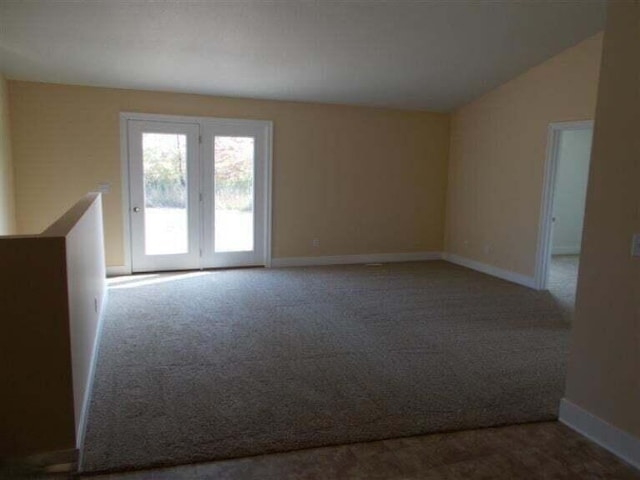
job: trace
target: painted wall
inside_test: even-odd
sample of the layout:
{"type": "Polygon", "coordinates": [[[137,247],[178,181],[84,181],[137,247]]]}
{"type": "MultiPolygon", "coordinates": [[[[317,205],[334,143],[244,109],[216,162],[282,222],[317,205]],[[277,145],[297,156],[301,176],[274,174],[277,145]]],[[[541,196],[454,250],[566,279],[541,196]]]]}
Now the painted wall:
{"type": "Polygon", "coordinates": [[[100,309],[106,288],[102,242],[100,197],[87,196],[40,236],[0,236],[0,300],[3,328],[0,338],[0,383],[11,395],[0,395],[0,458],[75,449],[81,437],[81,423],[98,325],[98,314],[93,306],[96,298],[100,309]]]}
{"type": "Polygon", "coordinates": [[[65,249],[64,238],[31,238],[0,237],[0,300],[2,307],[3,330],[0,336],[0,383],[8,394],[0,395],[0,458],[19,456],[62,449],[73,449],[75,440],[70,345],[67,326],[68,308],[66,297],[65,249]]]}
{"type": "Polygon", "coordinates": [[[593,119],[594,115],[602,41],[602,34],[598,34],[552,58],[453,113],[451,128],[451,146],[447,202],[446,251],[479,262],[527,276],[534,276],[548,126],[552,122],[593,119]]]}
{"type": "Polygon", "coordinates": [[[640,1],[610,2],[609,7],[593,143],[591,167],[587,197],[580,271],[578,283],[576,312],[573,324],[567,381],[566,398],[594,415],[640,439],[640,258],[630,257],[631,234],[640,232],[640,116],[640,1]]]}
{"type": "Polygon", "coordinates": [[[106,293],[106,277],[104,253],[102,202],[99,194],[88,194],[54,224],[43,232],[43,236],[61,237],[65,238],[66,273],[68,308],[68,328],[70,337],[74,414],[76,438],[79,442],[82,436],[92,376],[92,363],[96,352],[99,322],[106,293]]]}
{"type": "Polygon", "coordinates": [[[590,157],[592,136],[592,129],[562,130],[559,139],[556,177],[553,206],[553,216],[555,220],[552,233],[552,254],[579,254],[581,243],[590,157]]]}
{"type": "Polygon", "coordinates": [[[15,223],[14,184],[14,178],[9,120],[9,100],[8,95],[7,82],[4,77],[0,74],[0,235],[10,235],[16,233],[15,223]]]}
{"type": "Polygon", "coordinates": [[[95,190],[99,181],[112,183],[112,192],[104,196],[106,264],[117,266],[123,263],[119,111],[153,113],[274,120],[273,195],[273,257],[281,257],[433,251],[441,251],[443,246],[444,211],[449,141],[449,116],[444,114],[343,106],[221,98],[193,95],[44,84],[10,81],[9,85],[16,180],[18,228],[24,232],[38,232],[86,191],[95,190]],[[312,247],[314,237],[320,240],[320,247],[312,247]]]}

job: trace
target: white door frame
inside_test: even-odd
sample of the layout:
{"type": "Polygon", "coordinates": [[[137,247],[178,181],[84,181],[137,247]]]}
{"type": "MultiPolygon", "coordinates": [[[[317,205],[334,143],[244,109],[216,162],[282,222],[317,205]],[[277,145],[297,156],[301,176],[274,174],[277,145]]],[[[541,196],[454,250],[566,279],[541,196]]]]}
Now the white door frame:
{"type": "MultiPolygon", "coordinates": [[[[215,117],[201,117],[183,116],[129,112],[120,112],[120,141],[122,197],[123,259],[124,265],[117,268],[117,274],[132,274],[131,247],[131,232],[130,217],[131,201],[129,179],[128,120],[134,120],[153,121],[179,123],[199,124],[202,132],[203,125],[213,122],[226,122],[264,128],[266,133],[266,146],[264,154],[265,170],[264,181],[265,203],[264,207],[265,225],[264,251],[265,257],[265,266],[270,268],[272,260],[272,156],[273,121],[265,120],[250,120],[215,117]]],[[[203,144],[200,142],[200,158],[203,159],[203,144]]]]}
{"type": "Polygon", "coordinates": [[[562,122],[550,123],[548,128],[547,143],[543,188],[539,223],[535,273],[535,288],[539,290],[546,290],[548,275],[548,267],[551,254],[551,241],[553,208],[555,189],[555,184],[558,166],[559,141],[561,132],[575,130],[593,129],[594,122],[590,120],[584,121],[562,122]]]}

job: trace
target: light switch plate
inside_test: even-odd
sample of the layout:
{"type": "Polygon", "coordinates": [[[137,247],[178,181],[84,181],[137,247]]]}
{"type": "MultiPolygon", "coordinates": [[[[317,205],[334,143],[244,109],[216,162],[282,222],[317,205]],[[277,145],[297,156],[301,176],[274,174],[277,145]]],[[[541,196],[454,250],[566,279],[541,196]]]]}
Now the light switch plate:
{"type": "Polygon", "coordinates": [[[105,194],[109,193],[111,188],[111,184],[107,182],[103,182],[98,184],[98,192],[105,194]]]}
{"type": "Polygon", "coordinates": [[[640,257],[640,233],[635,233],[632,238],[632,242],[631,255],[635,257],[640,257]]]}

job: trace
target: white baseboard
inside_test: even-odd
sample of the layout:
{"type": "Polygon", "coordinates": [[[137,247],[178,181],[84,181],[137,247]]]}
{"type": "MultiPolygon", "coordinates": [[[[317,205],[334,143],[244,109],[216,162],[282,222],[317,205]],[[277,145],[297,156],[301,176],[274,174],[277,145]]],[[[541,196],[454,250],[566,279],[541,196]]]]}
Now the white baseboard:
{"type": "Polygon", "coordinates": [[[94,382],[101,335],[102,334],[104,314],[108,298],[108,287],[105,285],[104,293],[98,318],[98,323],[92,349],[92,353],[88,375],[87,384],[84,395],[76,441],[76,447],[79,453],[78,464],[79,470],[81,471],[83,459],[84,444],[88,415],[89,405],[91,400],[94,382]]]}
{"type": "Polygon", "coordinates": [[[552,246],[552,255],[576,255],[580,254],[581,249],[581,245],[574,245],[570,246],[552,246]]]}
{"type": "Polygon", "coordinates": [[[443,259],[452,263],[459,265],[496,277],[518,284],[531,288],[536,288],[535,279],[532,277],[506,270],[453,254],[449,253],[443,253],[443,259]]]}
{"type": "Polygon", "coordinates": [[[346,255],[334,256],[300,257],[291,257],[273,258],[271,262],[271,267],[319,266],[324,265],[355,264],[408,262],[413,261],[437,260],[442,259],[442,252],[412,252],[410,253],[393,253],[371,254],[346,255]]]}
{"type": "Polygon", "coordinates": [[[108,266],[106,267],[106,271],[107,277],[110,277],[126,275],[131,275],[131,268],[123,265],[121,266],[108,266]]]}
{"type": "Polygon", "coordinates": [[[559,420],[566,425],[609,451],[620,458],[637,468],[640,469],[640,440],[626,432],[610,424],[575,404],[565,398],[561,400],[560,409],[559,420]]]}

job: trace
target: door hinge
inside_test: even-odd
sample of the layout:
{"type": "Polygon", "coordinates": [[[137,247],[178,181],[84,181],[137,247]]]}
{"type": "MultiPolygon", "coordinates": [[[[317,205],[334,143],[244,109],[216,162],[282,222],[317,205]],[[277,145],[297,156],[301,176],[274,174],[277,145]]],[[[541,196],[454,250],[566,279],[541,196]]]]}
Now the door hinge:
{"type": "Polygon", "coordinates": [[[202,144],[202,136],[200,135],[199,134],[198,139],[199,144],[202,144]]]}
{"type": "Polygon", "coordinates": [[[202,202],[203,200],[203,196],[201,192],[199,195],[199,201],[202,202]]]}
{"type": "Polygon", "coordinates": [[[202,257],[202,249],[199,249],[199,256],[202,257]]]}

